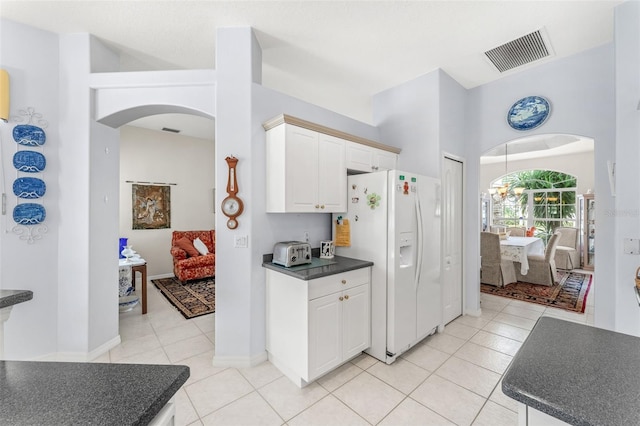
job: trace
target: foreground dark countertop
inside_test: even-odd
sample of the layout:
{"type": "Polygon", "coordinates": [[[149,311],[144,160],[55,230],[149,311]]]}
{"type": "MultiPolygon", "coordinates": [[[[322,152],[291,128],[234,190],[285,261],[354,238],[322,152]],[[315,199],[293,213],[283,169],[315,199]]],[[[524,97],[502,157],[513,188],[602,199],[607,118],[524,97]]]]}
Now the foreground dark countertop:
{"type": "MultiPolygon", "coordinates": [[[[340,256],[335,256],[329,262],[336,262],[331,264],[322,266],[317,266],[313,264],[303,265],[287,268],[283,266],[271,263],[272,255],[264,255],[262,266],[269,269],[303,280],[310,280],[323,277],[358,269],[373,266],[373,262],[356,259],[340,256]]],[[[318,251],[311,253],[315,256],[320,253],[318,251]]],[[[319,260],[314,258],[314,264],[319,260]]],[[[320,259],[319,261],[324,261],[324,259],[320,259]]]]}
{"type": "Polygon", "coordinates": [[[107,364],[97,363],[6,361],[0,361],[0,425],[146,425],[153,419],[186,381],[190,374],[189,367],[178,365],[107,364]]]}
{"type": "Polygon", "coordinates": [[[29,290],[0,290],[0,309],[31,300],[33,297],[33,292],[29,290]]]}
{"type": "Polygon", "coordinates": [[[624,334],[548,317],[541,317],[513,360],[503,379],[502,390],[507,396],[572,425],[640,425],[640,338],[624,334]]]}

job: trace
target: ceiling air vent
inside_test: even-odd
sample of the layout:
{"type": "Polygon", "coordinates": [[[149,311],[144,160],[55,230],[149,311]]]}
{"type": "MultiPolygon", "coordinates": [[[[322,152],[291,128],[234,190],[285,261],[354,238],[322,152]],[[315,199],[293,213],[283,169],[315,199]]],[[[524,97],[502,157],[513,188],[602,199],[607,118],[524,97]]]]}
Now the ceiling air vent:
{"type": "Polygon", "coordinates": [[[526,64],[531,63],[540,59],[551,56],[551,50],[546,43],[540,30],[538,30],[485,52],[486,56],[491,62],[501,73],[526,64]]]}
{"type": "Polygon", "coordinates": [[[180,130],[175,129],[171,128],[163,127],[162,130],[163,131],[175,133],[180,133],[180,130]]]}

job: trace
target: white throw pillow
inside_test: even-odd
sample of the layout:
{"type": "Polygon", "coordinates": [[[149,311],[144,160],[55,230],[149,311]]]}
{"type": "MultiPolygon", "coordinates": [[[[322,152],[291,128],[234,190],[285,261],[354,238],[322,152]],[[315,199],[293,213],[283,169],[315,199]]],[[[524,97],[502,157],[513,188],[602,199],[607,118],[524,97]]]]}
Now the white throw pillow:
{"type": "Polygon", "coordinates": [[[209,253],[209,252],[205,244],[201,241],[199,237],[193,241],[194,248],[195,247],[201,255],[205,255],[209,253]]]}

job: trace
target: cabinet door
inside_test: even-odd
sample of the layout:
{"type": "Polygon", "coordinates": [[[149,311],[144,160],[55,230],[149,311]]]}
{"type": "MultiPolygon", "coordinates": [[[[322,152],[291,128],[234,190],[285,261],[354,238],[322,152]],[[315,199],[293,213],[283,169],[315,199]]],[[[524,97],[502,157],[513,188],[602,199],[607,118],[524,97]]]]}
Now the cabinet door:
{"type": "Polygon", "coordinates": [[[397,168],[397,154],[390,152],[378,149],[374,149],[373,156],[373,169],[376,171],[388,170],[392,170],[397,168]]]}
{"type": "Polygon", "coordinates": [[[342,326],[343,320],[342,316],[343,304],[341,293],[340,292],[321,297],[309,301],[309,377],[307,381],[310,381],[330,370],[341,363],[342,359],[342,326]]]}
{"type": "Polygon", "coordinates": [[[342,212],[346,211],[347,186],[347,174],[345,163],[345,141],[335,137],[320,133],[318,147],[318,167],[319,173],[317,178],[318,182],[318,202],[320,206],[317,212],[342,212]]]}
{"type": "Polygon", "coordinates": [[[319,169],[318,154],[318,134],[319,133],[295,126],[287,125],[286,134],[286,159],[285,163],[286,173],[284,184],[286,188],[286,211],[295,212],[316,212],[318,203],[318,173],[319,169]]]}
{"type": "Polygon", "coordinates": [[[355,356],[370,346],[371,342],[371,331],[370,326],[371,322],[370,311],[370,287],[368,283],[343,292],[343,299],[342,303],[343,311],[343,359],[346,360],[355,356]]]}
{"type": "Polygon", "coordinates": [[[373,154],[372,149],[368,146],[352,142],[348,142],[346,148],[346,168],[353,171],[368,172],[373,171],[372,167],[373,163],[373,154]]]}

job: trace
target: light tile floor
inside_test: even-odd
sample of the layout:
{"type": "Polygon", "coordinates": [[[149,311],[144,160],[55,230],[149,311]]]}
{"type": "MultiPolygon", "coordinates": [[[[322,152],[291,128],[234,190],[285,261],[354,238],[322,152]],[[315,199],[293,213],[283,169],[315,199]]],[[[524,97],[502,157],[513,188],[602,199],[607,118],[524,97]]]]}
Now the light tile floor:
{"type": "Polygon", "coordinates": [[[511,360],[540,316],[547,315],[593,325],[593,285],[589,295],[585,314],[579,314],[489,295],[481,294],[482,316],[463,316],[446,325],[444,333],[431,336],[404,354],[391,366],[363,354],[300,390],[267,361],[251,369],[219,368],[213,366],[215,314],[187,320],[170,305],[151,283],[148,287],[148,314],[142,316],[139,306],[130,312],[120,314],[121,344],[94,361],[100,362],[175,364],[189,365],[192,375],[176,395],[177,408],[176,423],[180,425],[490,425],[517,425],[516,403],[501,392],[501,379],[511,360]]]}

